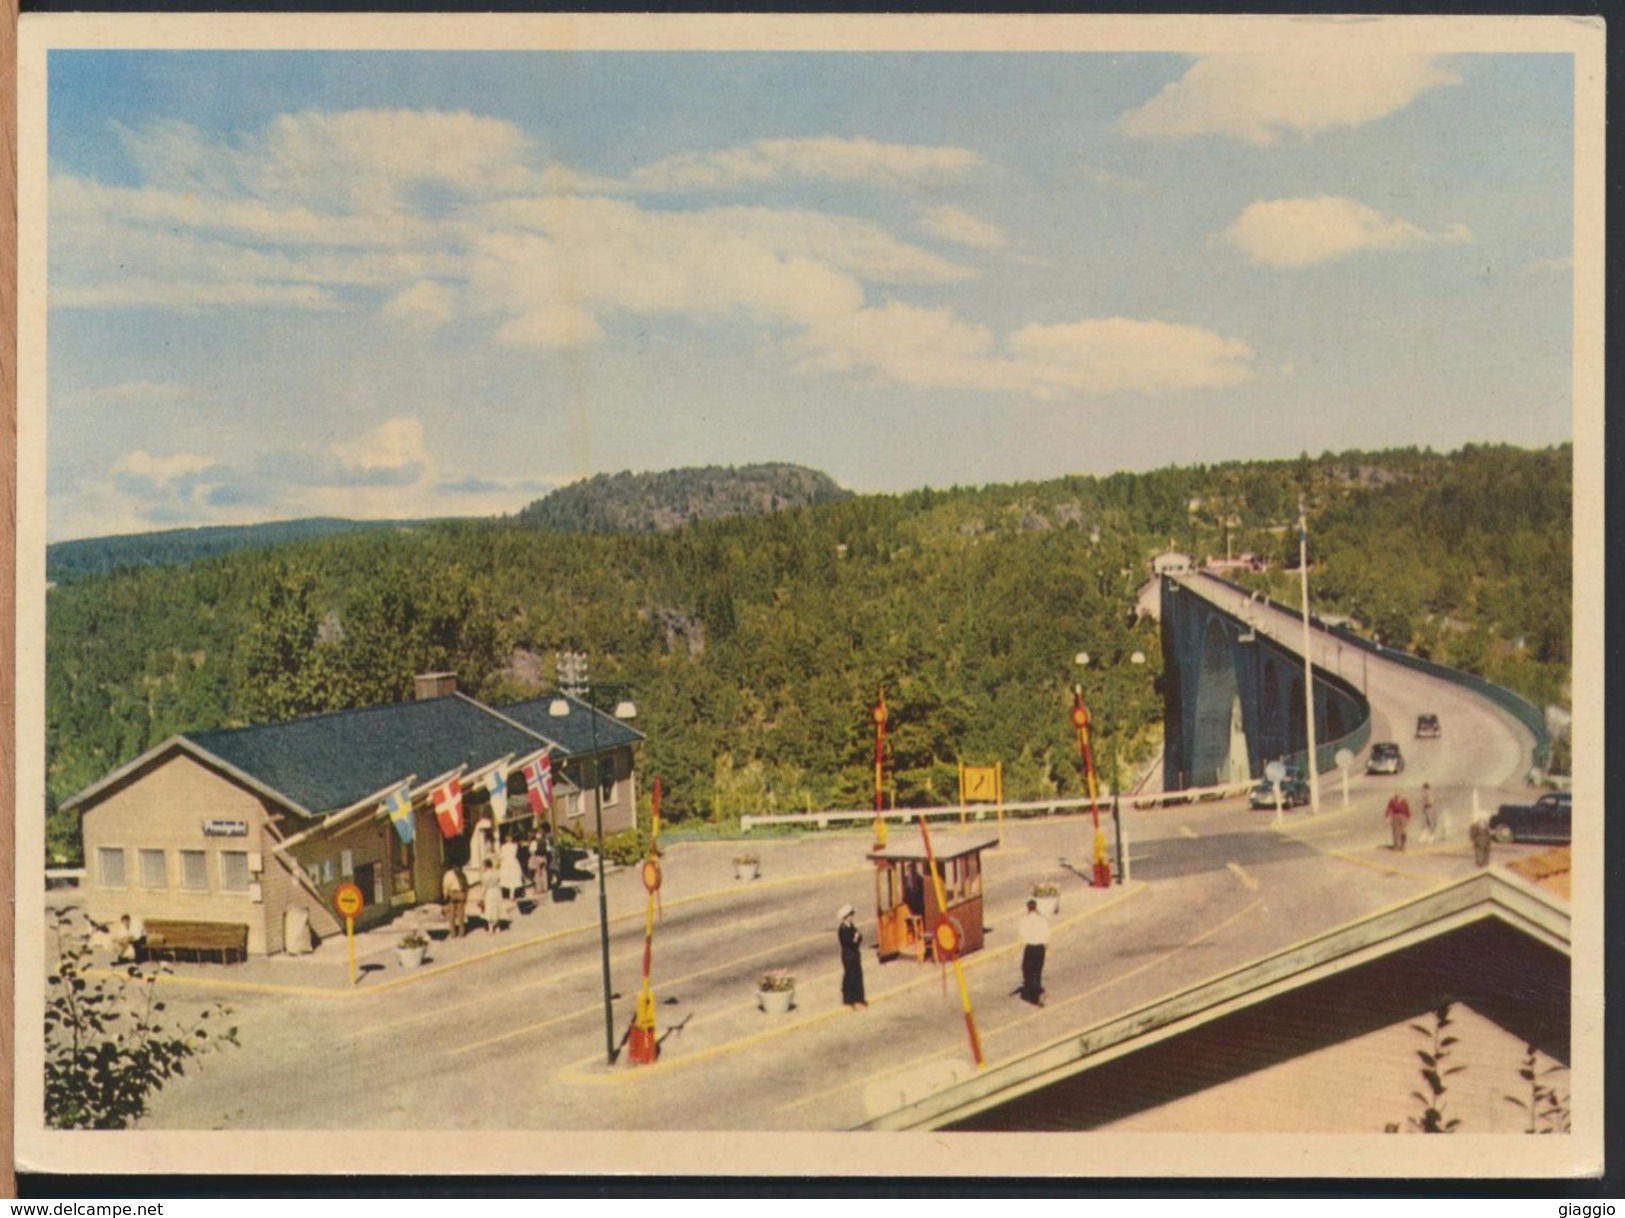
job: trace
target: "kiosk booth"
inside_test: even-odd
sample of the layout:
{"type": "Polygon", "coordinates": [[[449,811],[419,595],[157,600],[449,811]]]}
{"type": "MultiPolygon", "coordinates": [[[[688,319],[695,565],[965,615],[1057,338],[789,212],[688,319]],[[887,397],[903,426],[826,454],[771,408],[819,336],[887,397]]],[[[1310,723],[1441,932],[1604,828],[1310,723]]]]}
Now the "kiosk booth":
{"type": "Polygon", "coordinates": [[[980,950],[983,944],[983,898],[981,852],[997,845],[996,837],[941,834],[932,836],[932,847],[943,896],[941,905],[929,872],[930,863],[923,842],[889,845],[866,855],[875,864],[878,957],[882,962],[906,953],[921,961],[934,957],[933,946],[938,925],[950,917],[958,924],[957,956],[980,950]]]}

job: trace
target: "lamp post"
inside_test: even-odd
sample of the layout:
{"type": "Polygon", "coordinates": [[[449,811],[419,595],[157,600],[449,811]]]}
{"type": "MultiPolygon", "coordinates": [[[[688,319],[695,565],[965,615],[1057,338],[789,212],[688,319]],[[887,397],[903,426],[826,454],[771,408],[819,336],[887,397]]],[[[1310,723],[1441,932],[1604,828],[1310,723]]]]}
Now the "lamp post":
{"type": "MultiPolygon", "coordinates": [[[[1128,862],[1124,849],[1119,795],[1118,744],[1117,726],[1113,718],[1113,681],[1107,673],[1111,671],[1101,666],[1106,696],[1106,720],[1112,727],[1110,762],[1112,787],[1112,816],[1117,864],[1116,873],[1117,883],[1126,883],[1128,862]]],[[[1126,657],[1131,664],[1143,665],[1148,661],[1143,651],[1135,650],[1126,657]]],[[[1079,651],[1075,657],[1075,663],[1082,668],[1088,668],[1092,658],[1088,651],[1079,651]]],[[[1081,683],[1077,688],[1081,703],[1081,683]]],[[[1123,658],[1120,648],[1116,658],[1123,658]]]]}
{"type": "MultiPolygon", "coordinates": [[[[603,999],[604,1003],[607,1063],[613,1067],[618,1056],[614,1027],[613,995],[611,985],[607,900],[605,881],[605,847],[602,820],[601,759],[598,755],[598,712],[595,703],[598,694],[629,694],[630,686],[580,682],[572,694],[584,702],[589,712],[591,776],[593,787],[598,860],[598,887],[603,999]]],[[[560,696],[550,703],[549,714],[555,718],[567,718],[572,712],[570,700],[560,696]]],[[[617,719],[628,720],[636,717],[636,706],[629,700],[623,699],[616,704],[613,713],[617,719]]],[[[587,774],[583,764],[583,778],[587,774]]]]}

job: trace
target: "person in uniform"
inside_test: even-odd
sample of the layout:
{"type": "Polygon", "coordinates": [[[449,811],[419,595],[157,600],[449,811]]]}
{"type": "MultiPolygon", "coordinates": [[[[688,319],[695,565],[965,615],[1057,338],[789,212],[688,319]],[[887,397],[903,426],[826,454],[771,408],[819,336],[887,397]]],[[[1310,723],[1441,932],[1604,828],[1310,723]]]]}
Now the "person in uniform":
{"type": "Polygon", "coordinates": [[[854,907],[847,903],[838,910],[838,939],[843,970],[842,985],[842,1001],[850,1008],[867,1007],[862,966],[861,947],[863,937],[854,920],[854,907]]]}
{"type": "Polygon", "coordinates": [[[1028,899],[1026,913],[1019,925],[1019,934],[1024,947],[1022,959],[1022,983],[1019,992],[1023,1000],[1035,1006],[1044,1006],[1042,977],[1050,928],[1048,920],[1038,911],[1036,899],[1028,899]]]}

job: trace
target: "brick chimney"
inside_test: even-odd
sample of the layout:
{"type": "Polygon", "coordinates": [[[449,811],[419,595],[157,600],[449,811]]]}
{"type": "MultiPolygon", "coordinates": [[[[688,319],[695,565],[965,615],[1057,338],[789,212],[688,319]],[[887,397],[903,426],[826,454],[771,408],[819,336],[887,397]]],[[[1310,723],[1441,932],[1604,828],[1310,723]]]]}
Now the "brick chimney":
{"type": "Polygon", "coordinates": [[[414,675],[414,700],[426,700],[441,697],[456,692],[457,681],[455,672],[433,672],[414,675]]]}

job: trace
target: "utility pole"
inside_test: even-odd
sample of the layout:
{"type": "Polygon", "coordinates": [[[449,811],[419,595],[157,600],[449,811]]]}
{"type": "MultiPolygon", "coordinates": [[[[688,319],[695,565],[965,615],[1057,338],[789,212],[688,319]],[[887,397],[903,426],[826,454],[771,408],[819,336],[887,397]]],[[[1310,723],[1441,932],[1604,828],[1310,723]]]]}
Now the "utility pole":
{"type": "Polygon", "coordinates": [[[1303,645],[1307,757],[1307,774],[1309,783],[1311,812],[1317,815],[1320,810],[1314,705],[1313,674],[1307,564],[1306,510],[1301,495],[1299,502],[1299,523],[1301,595],[1302,601],[1303,645]]]}

